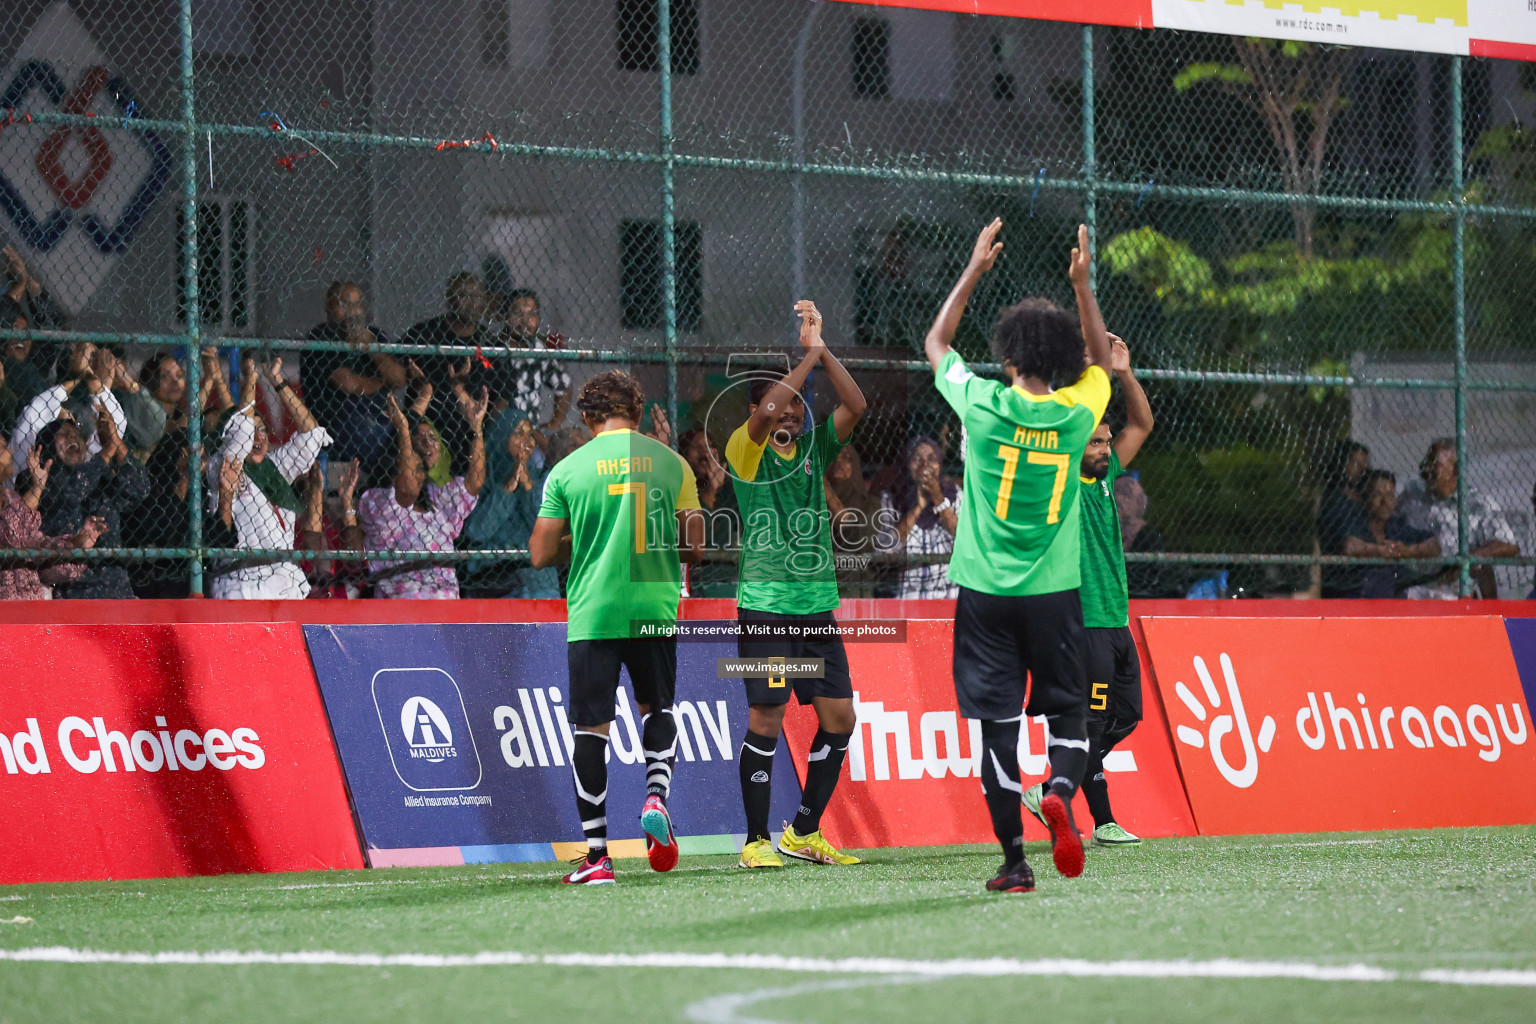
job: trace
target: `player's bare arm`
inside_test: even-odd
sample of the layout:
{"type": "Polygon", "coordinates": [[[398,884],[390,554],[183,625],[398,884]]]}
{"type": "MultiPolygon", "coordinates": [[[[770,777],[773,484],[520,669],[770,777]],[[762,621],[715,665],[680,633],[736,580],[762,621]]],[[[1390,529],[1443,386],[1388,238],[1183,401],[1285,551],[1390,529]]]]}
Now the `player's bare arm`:
{"type": "Polygon", "coordinates": [[[542,517],[537,518],[528,542],[530,558],[533,568],[540,569],[568,561],[571,547],[569,519],[542,517]]]}
{"type": "Polygon", "coordinates": [[[809,327],[809,332],[802,329],[800,340],[808,353],[819,347],[821,354],[821,364],[832,384],[840,404],[831,416],[839,441],[847,442],[868,405],[860,389],[847,370],[825,345],[822,336],[823,318],[811,300],[802,300],[796,304],[796,309],[801,318],[802,328],[809,327]]]}
{"type": "Polygon", "coordinates": [[[1079,311],[1081,328],[1090,363],[1109,371],[1111,362],[1111,347],[1107,330],[1090,282],[1090,271],[1093,257],[1086,225],[1080,224],[1078,230],[1078,245],[1071,250],[1069,271],[1079,311]]]}
{"type": "Polygon", "coordinates": [[[953,340],[971,294],[983,275],[991,270],[1004,245],[996,240],[1003,226],[1001,218],[994,218],[978,235],[969,261],[938,313],[925,339],[925,353],[932,368],[936,371],[951,349],[953,340]]]}
{"type": "Polygon", "coordinates": [[[780,410],[801,393],[806,378],[821,359],[824,347],[820,343],[808,344],[807,339],[810,333],[810,326],[806,317],[802,314],[800,331],[802,347],[806,349],[806,354],[795,368],[771,388],[751,411],[747,424],[748,438],[756,445],[762,445],[766,440],[780,410]]]}
{"type": "Polygon", "coordinates": [[[679,559],[683,564],[696,564],[702,561],[705,544],[705,518],[702,510],[697,509],[679,510],[675,513],[677,528],[679,559]]]}
{"type": "Polygon", "coordinates": [[[1153,429],[1154,419],[1146,393],[1133,373],[1128,345],[1117,336],[1109,334],[1112,347],[1110,369],[1120,384],[1126,401],[1127,419],[1125,426],[1115,438],[1112,446],[1123,468],[1131,463],[1153,429]]]}

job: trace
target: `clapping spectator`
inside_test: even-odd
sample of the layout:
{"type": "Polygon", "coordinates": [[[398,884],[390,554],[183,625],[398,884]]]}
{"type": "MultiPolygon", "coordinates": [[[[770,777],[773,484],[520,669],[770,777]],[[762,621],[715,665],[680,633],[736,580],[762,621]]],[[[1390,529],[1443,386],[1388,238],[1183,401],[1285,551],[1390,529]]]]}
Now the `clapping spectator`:
{"type": "MultiPolygon", "coordinates": [[[[889,550],[905,551],[908,556],[944,556],[952,552],[962,494],[960,488],[943,477],[941,471],[941,449],[937,441],[928,437],[919,437],[910,442],[906,452],[905,471],[881,497],[881,508],[887,516],[896,518],[893,532],[885,532],[882,546],[889,550]]],[[[958,588],[947,579],[945,563],[935,562],[902,570],[895,596],[902,599],[953,598],[958,596],[958,588]]]]}
{"type": "MultiPolygon", "coordinates": [[[[105,520],[98,516],[87,517],[79,530],[72,536],[51,537],[43,534],[38,510],[54,461],[51,457],[44,461],[41,450],[35,447],[29,454],[27,471],[21,476],[26,492],[20,495],[7,484],[0,483],[0,548],[19,549],[91,549],[106,528],[105,520]]],[[[45,600],[53,595],[48,584],[65,582],[83,575],[84,565],[50,565],[40,570],[31,565],[0,565],[0,600],[45,600]]],[[[11,456],[8,446],[0,444],[0,482],[12,475],[11,456]]]]}
{"type": "MultiPolygon", "coordinates": [[[[141,367],[139,375],[140,395],[146,394],[160,409],[159,415],[149,412],[145,414],[163,423],[163,432],[186,429],[188,412],[187,375],[179,360],[169,352],[161,351],[150,356],[141,367]]],[[[217,348],[204,347],[200,355],[200,391],[197,406],[204,411],[204,433],[215,428],[222,416],[235,405],[217,348]]]]}
{"type": "MultiPolygon", "coordinates": [[[[300,547],[318,553],[340,550],[363,551],[365,538],[359,522],[355,501],[356,488],[360,477],[360,462],[355,459],[342,465],[337,477],[337,499],[342,522],[338,528],[335,518],[325,516],[326,498],[324,476],[317,462],[301,480],[304,511],[300,523],[300,547]]],[[[361,562],[320,559],[305,564],[304,568],[311,584],[310,598],[351,598],[361,596],[366,579],[366,572],[361,562]]]]}
{"type": "MultiPolygon", "coordinates": [[[[1420,465],[1420,478],[1404,487],[1396,502],[1408,526],[1416,530],[1432,532],[1438,539],[1442,554],[1453,557],[1458,551],[1458,515],[1457,510],[1458,466],[1454,439],[1442,438],[1432,443],[1420,465]]],[[[1520,553],[1514,530],[1496,502],[1468,484],[1466,488],[1467,538],[1469,554],[1475,557],[1497,558],[1516,557],[1520,553]]],[[[1459,596],[1459,569],[1451,566],[1435,580],[1408,588],[1408,598],[1453,600],[1459,596]]],[[[1471,571],[1483,597],[1494,599],[1497,595],[1492,567],[1474,565],[1471,571]]]]}
{"type": "MultiPolygon", "coordinates": [[[[1394,474],[1381,468],[1364,473],[1358,486],[1364,501],[1364,511],[1356,520],[1345,542],[1343,553],[1354,557],[1398,559],[1433,558],[1441,554],[1441,543],[1432,531],[1412,528],[1396,511],[1396,482],[1394,474]]],[[[1361,571],[1358,591],[1337,596],[1371,598],[1395,598],[1411,583],[1410,574],[1395,566],[1372,566],[1361,571]]]]}
{"type": "MultiPolygon", "coordinates": [[[[82,430],[71,418],[58,418],[38,433],[35,446],[36,460],[45,471],[46,483],[38,497],[42,533],[55,537],[78,535],[95,518],[104,525],[94,538],[101,547],[122,547],[122,517],[136,509],[148,494],[148,481],[142,467],[130,457],[111,415],[98,408],[95,434],[100,438],[101,450],[93,455],[82,430]]],[[[65,566],[54,596],[69,599],[128,599],[134,597],[127,571],[122,565],[95,560],[86,564],[65,566]]],[[[18,491],[31,490],[28,470],[18,481],[18,491]]]]}
{"type": "MultiPolygon", "coordinates": [[[[0,298],[14,304],[17,313],[25,321],[16,329],[63,330],[69,327],[69,315],[50,295],[39,280],[32,275],[25,262],[14,247],[6,246],[0,253],[5,265],[5,292],[0,298]]],[[[29,355],[39,373],[45,372],[52,359],[56,347],[53,343],[30,346],[29,355]]],[[[0,315],[0,320],[7,328],[14,325],[14,317],[0,315]]]]}
{"type": "MultiPolygon", "coordinates": [[[[508,409],[494,419],[486,435],[487,482],[463,528],[464,546],[471,549],[526,549],[542,496],[542,486],[548,468],[534,441],[534,416],[520,409],[508,409]]],[[[560,598],[559,571],[553,567],[537,569],[490,562],[471,561],[466,567],[464,594],[469,597],[560,598]]]]}
{"type": "MultiPolygon", "coordinates": [[[[486,303],[484,288],[479,278],[471,272],[462,272],[449,279],[445,292],[445,314],[414,324],[402,339],[402,344],[428,347],[451,346],[471,346],[482,349],[496,343],[491,333],[482,326],[486,303]]],[[[434,388],[434,398],[426,415],[438,426],[454,459],[464,464],[468,457],[469,441],[455,408],[463,394],[470,394],[471,376],[484,374],[488,367],[470,356],[424,355],[418,360],[434,388]]],[[[475,382],[484,387],[484,377],[475,382]]]]}
{"type": "MultiPolygon", "coordinates": [[[[7,390],[14,395],[18,408],[11,416],[10,423],[12,428],[20,412],[39,394],[48,388],[48,383],[41,370],[32,361],[35,342],[28,336],[0,341],[0,366],[5,374],[7,390]]],[[[0,329],[24,331],[29,328],[29,322],[21,305],[7,295],[0,295],[0,329]]]]}
{"type": "Polygon", "coordinates": [[[71,343],[61,355],[57,370],[60,382],[36,396],[23,413],[11,439],[11,450],[15,466],[23,464],[35,440],[43,429],[57,420],[62,412],[68,408],[86,444],[86,456],[95,456],[103,450],[104,440],[96,428],[98,410],[104,411],[112,421],[115,435],[120,439],[127,431],[127,422],[120,404],[94,372],[96,348],[92,343],[71,343]]]}
{"type": "MultiPolygon", "coordinates": [[[[432,423],[418,417],[414,425],[392,396],[385,401],[395,431],[398,459],[393,486],[372,489],[364,493],[358,509],[368,549],[452,551],[486,479],[486,455],[482,431],[489,404],[488,392],[483,389],[477,401],[460,392],[459,409],[470,443],[468,466],[464,476],[451,476],[451,468],[438,469],[444,445],[432,423]]],[[[382,561],[368,564],[378,597],[451,599],[460,596],[454,568],[446,566],[413,567],[423,563],[382,561]]]]}
{"type": "Polygon", "coordinates": [[[380,329],[369,322],[361,288],[352,281],[333,281],[325,295],[325,321],[310,330],[308,340],[346,343],[351,351],[306,351],[299,370],[306,400],[318,421],[326,423],[336,438],[329,455],[334,460],[358,459],[370,476],[383,468],[392,435],[390,423],[383,407],[383,395],[407,384],[407,370],[401,362],[376,348],[389,341],[380,329]]]}
{"type": "MultiPolygon", "coordinates": [[[[217,446],[217,455],[208,461],[206,482],[210,500],[218,500],[218,519],[235,532],[237,548],[294,551],[301,505],[291,483],[308,470],[332,437],[318,423],[283,375],[281,359],[273,359],[264,372],[297,428],[293,436],[283,445],[272,448],[267,426],[254,407],[259,374],[254,359],[247,356],[243,364],[242,388],[238,407],[227,412],[209,442],[217,446]]],[[[229,599],[305,599],[310,586],[301,568],[292,561],[245,564],[214,574],[209,590],[211,597],[229,599]]]]}

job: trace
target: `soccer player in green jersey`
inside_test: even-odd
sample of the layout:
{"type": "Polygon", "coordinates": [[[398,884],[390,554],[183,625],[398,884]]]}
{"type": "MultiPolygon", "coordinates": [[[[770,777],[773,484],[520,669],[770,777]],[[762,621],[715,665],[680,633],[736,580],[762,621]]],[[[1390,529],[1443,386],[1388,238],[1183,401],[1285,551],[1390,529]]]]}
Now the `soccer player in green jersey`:
{"type": "MultiPolygon", "coordinates": [[[[1105,422],[1094,431],[1081,462],[1079,479],[1082,531],[1080,592],[1085,630],[1085,663],[1088,692],[1087,716],[1090,755],[1081,787],[1095,823],[1094,843],[1101,846],[1136,845],[1141,840],[1118,824],[1112,812],[1103,765],[1105,755],[1134,731],[1142,716],[1142,696],[1138,654],[1128,624],[1128,589],[1114,483],[1138,452],[1154,426],[1150,402],[1133,373],[1128,347],[1112,334],[1111,371],[1119,381],[1126,401],[1126,424],[1116,435],[1105,422]]],[[[1039,808],[1045,794],[1043,783],[1024,791],[1023,806],[1043,822],[1039,808]]]]}
{"type": "Polygon", "coordinates": [[[676,678],[675,625],[681,589],[680,561],[697,561],[704,539],[695,478],[687,462],[669,447],[637,431],[645,401],[638,381],[617,369],[593,377],[582,386],[576,404],[594,438],[557,464],[546,478],[541,508],[529,541],[530,560],[537,569],[569,558],[568,607],[569,720],[574,728],[572,762],[578,809],[589,853],[562,881],[572,884],[612,884],[615,875],[607,850],[607,753],[621,666],[627,668],[642,721],[642,744],[647,771],[647,794],[641,816],[650,864],[657,871],[668,871],[677,863],[678,849],[667,810],[677,729],[672,713],[676,678]]]}
{"type": "Polygon", "coordinates": [[[783,867],[780,854],[819,864],[854,865],[858,859],[834,849],[820,832],[820,818],[832,795],[856,722],[847,656],[832,613],[840,603],[824,482],[826,470],[849,440],[867,405],[859,387],[821,340],[822,317],[810,301],[797,302],[804,359],[782,380],[755,379],[749,393],[749,417],[729,438],[725,454],[744,528],[738,588],[738,655],[743,658],[824,658],[824,678],[747,677],[745,681],[749,706],[747,731],[740,750],[739,769],[747,831],[739,865],[750,868],[783,867]],[[794,822],[785,824],[776,852],[767,831],[773,760],[791,690],[802,704],[812,704],[820,725],[809,750],[806,783],[794,822]],[[841,403],[829,417],[802,434],[808,409],[799,393],[810,370],[820,364],[841,403]]]}
{"type": "Polygon", "coordinates": [[[1023,711],[1048,719],[1052,773],[1040,811],[1051,833],[1054,865],[1066,877],[1081,874],[1084,857],[1070,805],[1088,760],[1080,571],[1080,502],[1070,479],[1109,401],[1110,344],[1088,279],[1091,260],[1086,226],[1081,226],[1069,267],[1081,323],[1047,300],[1032,297],[1000,312],[991,343],[1010,385],[977,377],[950,346],[971,292],[1001,253],[1001,219],[994,219],[978,236],[970,261],[937,315],[924,344],[938,390],[963,421],[966,439],[963,502],[948,576],[958,586],[952,670],[961,714],[982,723],[982,789],[1005,862],[987,890],[1025,893],[1034,889],[1034,876],[1023,855],[1020,778],[1016,750],[1023,711]]]}

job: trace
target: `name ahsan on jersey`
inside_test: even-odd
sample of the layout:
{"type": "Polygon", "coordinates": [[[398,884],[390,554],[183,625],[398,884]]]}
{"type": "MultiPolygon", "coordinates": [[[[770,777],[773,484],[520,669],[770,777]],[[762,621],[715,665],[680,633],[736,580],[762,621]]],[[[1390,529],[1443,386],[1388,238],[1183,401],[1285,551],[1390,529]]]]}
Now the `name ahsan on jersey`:
{"type": "Polygon", "coordinates": [[[601,475],[626,475],[632,473],[645,473],[653,471],[653,458],[648,456],[629,456],[631,457],[601,458],[595,460],[596,474],[601,475]]]}
{"type": "Polygon", "coordinates": [[[1016,425],[1013,438],[1014,443],[1023,447],[1034,449],[1059,449],[1059,435],[1057,430],[1047,430],[1033,429],[1016,425]]]}

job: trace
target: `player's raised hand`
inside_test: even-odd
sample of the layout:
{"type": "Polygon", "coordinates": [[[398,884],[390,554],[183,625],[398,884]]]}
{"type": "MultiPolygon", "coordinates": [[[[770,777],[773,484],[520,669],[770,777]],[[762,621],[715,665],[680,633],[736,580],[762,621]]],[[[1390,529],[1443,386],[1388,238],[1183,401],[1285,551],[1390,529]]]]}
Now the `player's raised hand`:
{"type": "Polygon", "coordinates": [[[996,241],[1003,226],[1002,218],[995,218],[979,232],[969,262],[970,268],[980,273],[985,273],[991,270],[1003,248],[1003,243],[996,241]]]}
{"type": "Polygon", "coordinates": [[[1092,253],[1090,247],[1088,230],[1086,224],[1080,224],[1078,230],[1078,244],[1071,251],[1069,270],[1069,276],[1075,285],[1086,285],[1089,280],[1089,274],[1092,261],[1092,253]]]}
{"type": "Polygon", "coordinates": [[[808,352],[824,345],[821,333],[823,319],[812,300],[800,300],[795,305],[795,310],[801,321],[799,341],[803,348],[808,352]]]}
{"type": "Polygon", "coordinates": [[[1107,335],[1111,343],[1111,351],[1110,368],[1112,372],[1119,373],[1129,372],[1131,368],[1131,362],[1128,347],[1120,337],[1112,334],[1107,335]]]}

